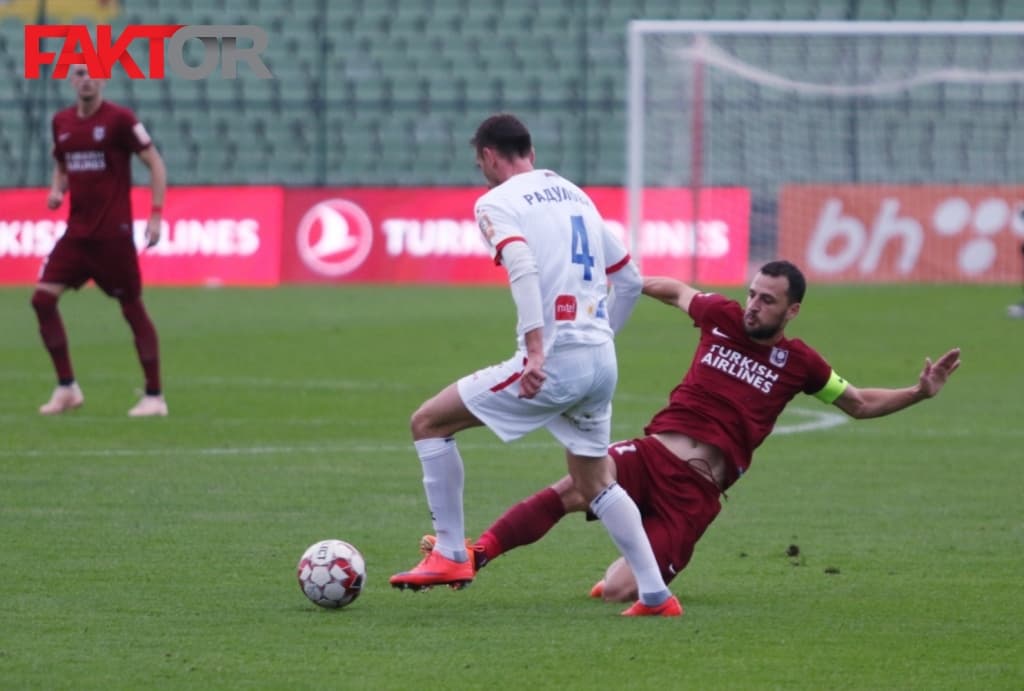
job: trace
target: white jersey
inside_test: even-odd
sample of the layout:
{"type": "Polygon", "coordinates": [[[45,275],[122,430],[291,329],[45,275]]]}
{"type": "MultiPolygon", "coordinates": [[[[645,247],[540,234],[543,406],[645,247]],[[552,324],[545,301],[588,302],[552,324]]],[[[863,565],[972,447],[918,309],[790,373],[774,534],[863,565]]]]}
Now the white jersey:
{"type": "MultiPolygon", "coordinates": [[[[544,323],[543,332],[545,353],[560,344],[597,344],[612,340],[613,334],[607,315],[608,282],[607,275],[626,265],[630,258],[622,243],[607,229],[593,202],[579,187],[552,171],[541,169],[515,175],[480,197],[475,206],[476,219],[496,264],[501,264],[501,251],[509,242],[524,241],[533,253],[539,273],[544,323]]],[[[518,334],[519,348],[524,349],[523,334],[518,334]]]]}

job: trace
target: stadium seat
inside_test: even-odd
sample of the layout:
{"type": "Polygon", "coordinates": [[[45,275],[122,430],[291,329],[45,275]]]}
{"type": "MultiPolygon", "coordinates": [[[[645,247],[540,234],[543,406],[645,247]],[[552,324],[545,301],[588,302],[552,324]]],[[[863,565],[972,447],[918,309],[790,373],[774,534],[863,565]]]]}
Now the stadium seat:
{"type": "MultiPolygon", "coordinates": [[[[625,174],[626,23],[632,19],[734,19],[979,20],[1024,19],[1024,3],[989,0],[763,0],[587,0],[504,0],[485,3],[468,0],[356,0],[346,3],[313,3],[302,0],[132,0],[111,22],[116,30],[130,23],[253,23],[266,29],[270,42],[263,56],[275,79],[133,81],[116,77],[108,86],[107,96],[134,108],[151,127],[172,168],[172,178],[196,183],[274,181],[286,184],[480,183],[465,142],[482,116],[497,110],[519,112],[537,132],[538,150],[548,162],[587,184],[621,184],[625,174]]],[[[829,179],[850,163],[849,131],[858,132],[863,161],[875,161],[865,175],[884,176],[883,158],[892,178],[923,177],[954,163],[973,178],[984,175],[982,161],[944,146],[923,157],[914,152],[936,143],[916,131],[955,140],[958,147],[983,146],[997,133],[1019,143],[1022,111],[1022,86],[977,86],[963,93],[948,87],[921,87],[890,103],[901,112],[837,109],[815,121],[787,116],[788,91],[718,78],[707,82],[712,113],[706,118],[709,179],[770,186],[770,178],[801,180],[829,179]],[[932,112],[931,122],[909,120],[905,131],[888,123],[923,110],[932,112]],[[968,117],[966,99],[978,107],[978,115],[968,117]],[[788,152],[771,151],[765,137],[788,152]]],[[[72,101],[67,85],[9,79],[0,84],[0,106],[8,114],[0,125],[0,184],[48,184],[46,119],[55,107],[72,101]]],[[[858,57],[869,67],[904,63],[908,75],[925,65],[973,63],[978,69],[1019,70],[1024,58],[1020,42],[911,39],[903,42],[879,40],[858,57]]],[[[839,42],[809,40],[782,48],[767,42],[736,41],[733,52],[751,66],[820,83],[832,78],[830,66],[844,58],[839,42]]],[[[685,177],[688,145],[676,116],[648,158],[666,171],[666,181],[685,177]]],[[[21,69],[22,21],[0,20],[0,68],[17,75],[21,69]]],[[[1010,156],[1000,173],[1019,173],[1020,159],[1010,156]]]]}

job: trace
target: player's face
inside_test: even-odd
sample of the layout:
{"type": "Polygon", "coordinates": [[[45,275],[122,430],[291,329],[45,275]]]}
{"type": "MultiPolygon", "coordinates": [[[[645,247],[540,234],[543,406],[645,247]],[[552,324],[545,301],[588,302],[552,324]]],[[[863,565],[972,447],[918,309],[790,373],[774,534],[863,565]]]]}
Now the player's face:
{"type": "Polygon", "coordinates": [[[754,278],[749,288],[744,316],[744,327],[750,337],[757,340],[769,340],[781,333],[785,326],[799,311],[800,303],[790,303],[786,292],[789,286],[788,279],[784,276],[769,276],[759,273],[754,278]]]}
{"type": "Polygon", "coordinates": [[[83,65],[73,65],[70,70],[70,81],[79,99],[83,101],[91,101],[100,95],[104,81],[91,78],[88,73],[87,68],[83,65]]]}

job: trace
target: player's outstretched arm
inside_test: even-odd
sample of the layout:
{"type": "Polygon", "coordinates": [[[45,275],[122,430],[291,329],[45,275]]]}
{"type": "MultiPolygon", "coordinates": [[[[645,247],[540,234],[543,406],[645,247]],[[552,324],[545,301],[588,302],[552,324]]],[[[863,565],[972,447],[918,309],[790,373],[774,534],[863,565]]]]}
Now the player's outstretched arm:
{"type": "Polygon", "coordinates": [[[646,277],[643,283],[643,294],[661,301],[672,306],[675,306],[687,313],[693,297],[699,294],[698,290],[676,279],[665,277],[646,277]]]}
{"type": "Polygon", "coordinates": [[[926,357],[924,367],[915,386],[895,389],[889,388],[874,388],[860,389],[849,384],[846,389],[833,403],[851,417],[862,419],[885,416],[937,395],[941,390],[950,376],[960,365],[960,348],[953,348],[934,362],[926,357]]]}

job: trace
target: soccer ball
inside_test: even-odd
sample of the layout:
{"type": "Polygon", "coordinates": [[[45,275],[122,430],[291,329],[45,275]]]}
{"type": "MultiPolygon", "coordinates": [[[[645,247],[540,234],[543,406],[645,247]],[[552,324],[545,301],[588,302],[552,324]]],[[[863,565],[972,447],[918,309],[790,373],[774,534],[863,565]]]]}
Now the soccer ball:
{"type": "Polygon", "coordinates": [[[357,548],[345,541],[334,539],[327,539],[311,545],[302,556],[297,567],[297,576],[300,587],[308,599],[319,606],[327,608],[340,608],[352,603],[360,594],[366,578],[365,560],[357,548]]]}

